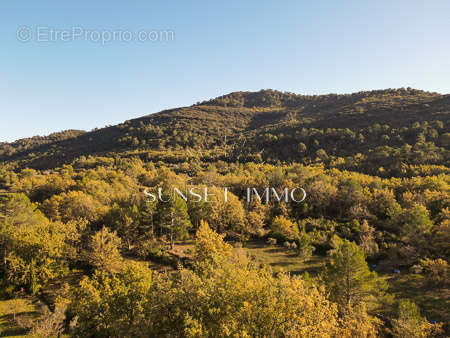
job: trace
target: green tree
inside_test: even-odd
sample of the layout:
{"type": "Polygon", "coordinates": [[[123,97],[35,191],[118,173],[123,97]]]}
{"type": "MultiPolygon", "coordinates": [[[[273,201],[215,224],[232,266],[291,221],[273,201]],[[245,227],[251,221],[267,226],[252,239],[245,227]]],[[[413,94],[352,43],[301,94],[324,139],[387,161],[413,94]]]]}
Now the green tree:
{"type": "Polygon", "coordinates": [[[420,205],[414,205],[411,209],[406,211],[403,215],[401,219],[402,224],[401,227],[401,235],[403,240],[414,245],[420,245],[423,241],[425,235],[429,233],[433,225],[432,221],[430,220],[428,210],[424,206],[420,205]]]}
{"type": "Polygon", "coordinates": [[[133,249],[134,245],[138,244],[139,238],[139,227],[141,222],[141,216],[138,208],[136,204],[121,206],[115,202],[112,207],[109,211],[105,218],[105,223],[109,225],[112,229],[116,230],[127,250],[130,251],[133,249]]]}
{"type": "Polygon", "coordinates": [[[370,271],[366,261],[364,251],[353,242],[346,240],[339,242],[329,257],[323,276],[331,297],[335,301],[343,308],[349,307],[353,307],[364,302],[369,303],[376,303],[375,297],[382,295],[387,286],[385,282],[377,276],[377,273],[370,271]]]}
{"type": "Polygon", "coordinates": [[[305,232],[303,230],[299,235],[297,240],[298,244],[297,250],[299,258],[304,261],[310,258],[315,249],[315,248],[312,244],[312,237],[305,232]]]}
{"type": "Polygon", "coordinates": [[[141,220],[140,229],[145,238],[149,237],[154,238],[155,218],[156,210],[157,206],[157,202],[153,201],[146,197],[141,204],[141,220]]]}
{"type": "Polygon", "coordinates": [[[165,201],[160,201],[158,204],[158,208],[159,224],[161,229],[165,229],[169,237],[171,250],[173,248],[175,239],[179,240],[187,238],[188,234],[188,231],[192,226],[188,212],[186,201],[181,196],[173,194],[173,196],[164,198],[165,201]]]}

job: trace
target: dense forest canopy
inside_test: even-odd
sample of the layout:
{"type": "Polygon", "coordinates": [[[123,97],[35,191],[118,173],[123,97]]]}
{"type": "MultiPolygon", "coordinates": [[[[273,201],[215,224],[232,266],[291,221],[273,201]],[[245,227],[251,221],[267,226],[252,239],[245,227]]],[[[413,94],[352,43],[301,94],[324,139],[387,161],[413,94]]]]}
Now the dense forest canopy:
{"type": "Polygon", "coordinates": [[[422,164],[433,166],[435,172],[445,172],[444,166],[448,166],[450,137],[449,128],[450,96],[407,88],[364,92],[342,95],[332,94],[328,95],[306,96],[269,90],[254,92],[237,92],[191,106],[169,110],[89,132],[71,131],[0,144],[0,161],[10,163],[12,169],[29,167],[37,169],[48,169],[70,163],[77,158],[88,155],[115,157],[139,156],[142,160],[155,162],[178,163],[195,159],[211,163],[221,159],[226,162],[241,161],[257,161],[274,164],[279,162],[311,164],[321,162],[327,166],[385,176],[421,175],[414,166],[422,164]]]}

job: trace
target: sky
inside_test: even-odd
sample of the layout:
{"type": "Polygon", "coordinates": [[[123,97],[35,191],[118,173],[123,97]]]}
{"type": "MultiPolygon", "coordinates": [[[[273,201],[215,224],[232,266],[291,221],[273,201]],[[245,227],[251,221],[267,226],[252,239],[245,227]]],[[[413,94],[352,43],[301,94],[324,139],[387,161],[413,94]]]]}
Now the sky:
{"type": "Polygon", "coordinates": [[[70,129],[90,130],[167,109],[191,104],[235,91],[254,91],[268,88],[302,94],[348,93],[364,90],[409,87],[448,94],[450,90],[450,1],[446,0],[308,1],[291,0],[279,1],[245,1],[239,0],[215,1],[198,0],[94,1],[33,1],[1,0],[0,6],[0,141],[8,141],[70,129]]]}

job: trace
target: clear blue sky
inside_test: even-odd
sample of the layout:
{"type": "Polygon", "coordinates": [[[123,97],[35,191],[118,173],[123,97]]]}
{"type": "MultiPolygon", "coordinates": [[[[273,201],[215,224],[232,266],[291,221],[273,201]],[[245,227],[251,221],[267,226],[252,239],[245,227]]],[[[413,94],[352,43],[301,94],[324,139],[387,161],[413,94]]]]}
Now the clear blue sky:
{"type": "Polygon", "coordinates": [[[234,0],[220,1],[66,1],[33,1],[1,0],[0,8],[0,142],[67,129],[88,130],[173,107],[183,106],[238,90],[274,89],[308,94],[345,93],[364,90],[410,86],[416,88],[450,94],[450,0],[306,1],[250,1],[234,0]],[[95,41],[95,36],[64,41],[37,41],[37,27],[48,27],[61,31],[72,31],[74,26],[85,31],[110,31],[129,32],[171,30],[176,35],[173,41],[144,42],[115,40],[103,44],[95,41]],[[32,35],[31,42],[18,41],[17,32],[22,25],[30,28],[32,35]]]}

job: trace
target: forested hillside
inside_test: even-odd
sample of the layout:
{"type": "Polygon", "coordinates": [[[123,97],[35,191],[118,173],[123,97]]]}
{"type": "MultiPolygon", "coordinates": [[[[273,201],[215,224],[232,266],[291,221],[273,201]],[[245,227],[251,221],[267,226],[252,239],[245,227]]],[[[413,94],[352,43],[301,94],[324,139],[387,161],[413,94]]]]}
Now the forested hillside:
{"type": "Polygon", "coordinates": [[[410,89],[397,89],[338,95],[305,96],[274,91],[237,92],[187,107],[169,110],[89,132],[69,131],[0,144],[0,327],[1,335],[95,337],[445,337],[450,334],[450,135],[449,130],[450,96],[410,89]],[[248,199],[248,187],[261,193],[269,187],[279,193],[302,187],[306,193],[305,201],[248,199]],[[191,188],[200,193],[208,189],[208,198],[197,200],[187,195],[191,188]]]}
{"type": "Polygon", "coordinates": [[[38,137],[0,144],[0,161],[12,163],[12,168],[32,167],[38,169],[46,169],[70,163],[81,156],[138,156],[144,160],[178,163],[193,160],[208,162],[258,161],[268,163],[286,162],[308,164],[322,162],[328,166],[385,176],[421,175],[414,167],[423,163],[432,166],[434,172],[446,172],[443,166],[448,166],[450,137],[448,124],[450,113],[450,96],[410,89],[392,89],[357,93],[345,95],[331,95],[306,96],[267,90],[256,92],[237,92],[188,107],[169,110],[125,122],[121,124],[84,133],[77,131],[69,131],[44,137],[38,137]]]}

